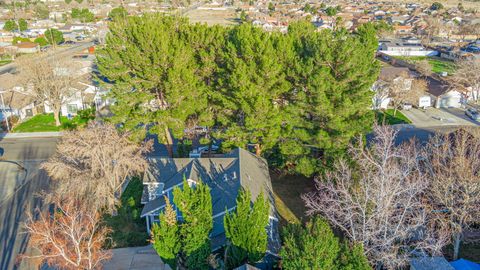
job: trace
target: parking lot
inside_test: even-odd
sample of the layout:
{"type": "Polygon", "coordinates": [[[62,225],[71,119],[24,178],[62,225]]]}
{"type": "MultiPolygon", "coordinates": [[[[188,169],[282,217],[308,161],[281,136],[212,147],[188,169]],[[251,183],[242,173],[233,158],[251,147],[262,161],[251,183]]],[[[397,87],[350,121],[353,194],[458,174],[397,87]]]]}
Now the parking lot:
{"type": "Polygon", "coordinates": [[[461,108],[428,108],[425,110],[414,108],[410,110],[402,110],[403,114],[413,122],[411,123],[417,127],[447,126],[450,125],[466,126],[464,125],[476,126],[480,126],[480,123],[471,119],[465,115],[465,109],[461,108]]]}

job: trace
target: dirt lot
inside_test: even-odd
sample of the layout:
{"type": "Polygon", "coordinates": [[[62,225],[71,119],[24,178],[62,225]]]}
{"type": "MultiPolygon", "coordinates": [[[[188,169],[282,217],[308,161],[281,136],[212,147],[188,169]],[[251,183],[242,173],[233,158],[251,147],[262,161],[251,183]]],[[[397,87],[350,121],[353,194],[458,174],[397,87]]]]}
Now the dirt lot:
{"type": "Polygon", "coordinates": [[[301,199],[301,195],[315,190],[315,183],[313,179],[298,175],[288,175],[277,172],[271,171],[272,185],[275,197],[276,206],[281,218],[281,224],[284,225],[287,223],[295,223],[306,220],[307,218],[305,214],[306,209],[303,200],[301,199]]]}
{"type": "Polygon", "coordinates": [[[209,25],[219,24],[222,25],[230,25],[237,24],[237,16],[233,9],[221,10],[214,10],[194,9],[183,14],[188,17],[191,22],[197,22],[206,23],[209,25]]]}

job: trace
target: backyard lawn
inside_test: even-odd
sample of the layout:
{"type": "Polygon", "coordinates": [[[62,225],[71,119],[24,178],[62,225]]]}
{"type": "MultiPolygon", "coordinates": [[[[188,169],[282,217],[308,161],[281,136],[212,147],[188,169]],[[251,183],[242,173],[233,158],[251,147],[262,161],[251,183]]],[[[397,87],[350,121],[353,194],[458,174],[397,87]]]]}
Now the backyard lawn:
{"type": "Polygon", "coordinates": [[[70,120],[66,117],[62,116],[60,120],[62,124],[60,127],[55,126],[55,122],[53,114],[39,114],[34,116],[27,120],[20,123],[13,128],[13,132],[17,133],[24,132],[52,132],[64,130],[69,130],[74,129],[79,126],[82,126],[86,124],[90,118],[86,118],[81,116],[79,111],[79,114],[70,120]]]}
{"type": "Polygon", "coordinates": [[[397,58],[405,61],[409,63],[414,64],[419,61],[423,60],[428,59],[428,60],[430,64],[433,72],[438,73],[446,72],[450,75],[454,73],[456,67],[453,61],[446,60],[438,58],[428,57],[419,56],[407,57],[403,57],[399,56],[395,58],[397,58]]]}
{"type": "Polygon", "coordinates": [[[395,115],[394,114],[394,109],[389,109],[385,110],[382,110],[376,111],[376,119],[378,123],[384,123],[388,125],[403,124],[410,124],[411,122],[409,119],[398,110],[397,111],[395,115]]]}
{"type": "Polygon", "coordinates": [[[281,219],[281,224],[284,225],[287,223],[297,223],[305,219],[305,212],[306,210],[305,205],[301,197],[302,194],[315,190],[315,183],[313,179],[298,175],[287,175],[280,173],[271,171],[272,186],[274,193],[276,207],[281,219]]]}
{"type": "Polygon", "coordinates": [[[12,62],[12,60],[0,60],[0,66],[2,66],[8,64],[12,62]]]}

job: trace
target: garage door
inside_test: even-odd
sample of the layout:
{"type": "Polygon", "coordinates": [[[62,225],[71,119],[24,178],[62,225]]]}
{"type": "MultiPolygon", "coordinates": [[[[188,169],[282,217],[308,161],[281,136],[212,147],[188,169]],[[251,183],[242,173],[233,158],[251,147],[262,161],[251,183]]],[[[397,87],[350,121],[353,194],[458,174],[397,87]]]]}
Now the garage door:
{"type": "Polygon", "coordinates": [[[447,108],[452,107],[456,108],[461,107],[461,96],[445,96],[440,99],[440,107],[447,108]]]}

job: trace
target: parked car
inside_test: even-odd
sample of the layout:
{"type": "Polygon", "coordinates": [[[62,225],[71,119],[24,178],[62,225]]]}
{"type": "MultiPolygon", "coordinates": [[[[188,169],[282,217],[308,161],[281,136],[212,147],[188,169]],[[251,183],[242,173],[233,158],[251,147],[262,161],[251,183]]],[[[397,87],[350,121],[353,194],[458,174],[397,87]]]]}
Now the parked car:
{"type": "Polygon", "coordinates": [[[476,109],[472,108],[469,108],[465,110],[465,115],[466,115],[473,120],[478,121],[480,120],[480,115],[476,109]]]}

